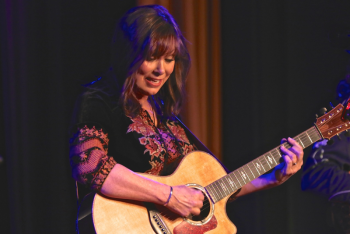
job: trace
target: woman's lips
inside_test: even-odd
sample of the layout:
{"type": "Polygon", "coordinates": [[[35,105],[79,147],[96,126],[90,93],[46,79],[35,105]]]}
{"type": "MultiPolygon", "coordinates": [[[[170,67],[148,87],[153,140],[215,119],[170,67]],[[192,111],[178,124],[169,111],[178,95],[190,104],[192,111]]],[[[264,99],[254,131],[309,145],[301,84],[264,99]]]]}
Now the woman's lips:
{"type": "Polygon", "coordinates": [[[162,82],[161,83],[162,79],[155,79],[148,77],[145,79],[147,83],[155,87],[156,87],[160,86],[162,82]]]}

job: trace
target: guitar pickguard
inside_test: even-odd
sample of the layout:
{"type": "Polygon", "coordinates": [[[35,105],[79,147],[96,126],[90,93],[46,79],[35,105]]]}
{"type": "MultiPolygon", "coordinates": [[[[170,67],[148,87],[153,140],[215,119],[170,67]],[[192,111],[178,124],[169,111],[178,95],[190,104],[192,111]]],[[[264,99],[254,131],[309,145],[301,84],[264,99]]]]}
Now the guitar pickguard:
{"type": "Polygon", "coordinates": [[[174,234],[202,234],[216,228],[218,223],[215,217],[215,215],[213,215],[209,222],[206,223],[206,224],[199,226],[195,225],[191,225],[191,224],[185,221],[181,222],[179,225],[174,228],[174,234]]]}

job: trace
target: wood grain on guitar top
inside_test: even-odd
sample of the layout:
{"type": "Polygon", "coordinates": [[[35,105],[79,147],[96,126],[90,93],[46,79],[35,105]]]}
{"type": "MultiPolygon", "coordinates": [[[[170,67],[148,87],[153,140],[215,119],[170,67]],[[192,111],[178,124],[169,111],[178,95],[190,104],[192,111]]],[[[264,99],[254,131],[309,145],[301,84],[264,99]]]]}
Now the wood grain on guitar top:
{"type": "MultiPolygon", "coordinates": [[[[93,218],[96,234],[105,234],[126,233],[131,234],[148,233],[153,234],[154,232],[150,224],[147,208],[140,202],[126,200],[112,199],[96,194],[93,203],[93,218]]],[[[155,176],[147,174],[140,174],[143,176],[156,181],[173,186],[193,183],[205,186],[219,179],[227,174],[219,162],[212,156],[204,152],[196,151],[185,156],[184,158],[174,173],[168,176],[155,176]]],[[[214,213],[213,217],[217,220],[217,225],[214,229],[210,230],[209,226],[213,224],[215,220],[207,222],[206,228],[202,228],[199,233],[199,229],[194,229],[196,234],[201,233],[212,234],[216,233],[221,234],[233,234],[237,231],[235,226],[228,218],[226,212],[226,205],[229,195],[215,204],[214,213]]],[[[185,221],[183,218],[171,212],[163,207],[160,207],[160,211],[164,213],[163,218],[169,228],[172,232],[180,224],[185,221]]]]}

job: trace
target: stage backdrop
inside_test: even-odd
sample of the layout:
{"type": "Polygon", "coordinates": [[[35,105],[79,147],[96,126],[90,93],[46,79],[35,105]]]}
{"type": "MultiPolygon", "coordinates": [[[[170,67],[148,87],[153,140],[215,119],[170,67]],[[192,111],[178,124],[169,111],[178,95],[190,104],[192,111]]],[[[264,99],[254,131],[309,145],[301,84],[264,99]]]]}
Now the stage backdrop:
{"type": "MultiPolygon", "coordinates": [[[[279,144],[281,137],[295,136],[313,125],[315,113],[333,99],[336,84],[344,75],[349,56],[329,35],[349,22],[349,2],[345,0],[335,1],[318,0],[285,2],[281,1],[184,0],[132,1],[43,1],[6,0],[0,2],[1,89],[0,144],[0,181],[2,185],[0,196],[0,233],[74,233],[74,222],[76,211],[74,187],[68,157],[68,128],[75,99],[81,91],[81,85],[95,79],[107,69],[109,64],[109,48],[115,22],[126,10],[139,4],[157,3],[165,6],[173,13],[189,42],[188,46],[193,60],[193,65],[188,84],[188,104],[183,114],[186,123],[214,153],[221,157],[227,167],[232,170],[250,161],[279,144]]],[[[277,188],[246,196],[227,206],[228,217],[236,224],[240,234],[327,233],[324,200],[300,190],[300,172],[283,185],[277,188]]]]}

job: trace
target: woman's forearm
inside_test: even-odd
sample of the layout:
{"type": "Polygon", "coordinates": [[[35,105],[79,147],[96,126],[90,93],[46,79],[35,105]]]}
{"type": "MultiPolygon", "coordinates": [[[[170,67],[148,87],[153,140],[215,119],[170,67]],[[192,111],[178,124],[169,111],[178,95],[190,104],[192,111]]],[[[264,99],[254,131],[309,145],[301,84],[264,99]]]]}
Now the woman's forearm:
{"type": "Polygon", "coordinates": [[[140,175],[119,164],[116,164],[111,171],[103,184],[101,189],[101,193],[108,197],[133,200],[150,202],[160,204],[164,204],[167,200],[169,196],[170,190],[170,186],[151,180],[140,175]]]}
{"type": "Polygon", "coordinates": [[[270,188],[277,186],[279,184],[277,180],[276,179],[274,171],[273,172],[266,174],[263,175],[255,179],[242,187],[241,190],[236,196],[237,197],[243,196],[254,192],[270,188]]]}

